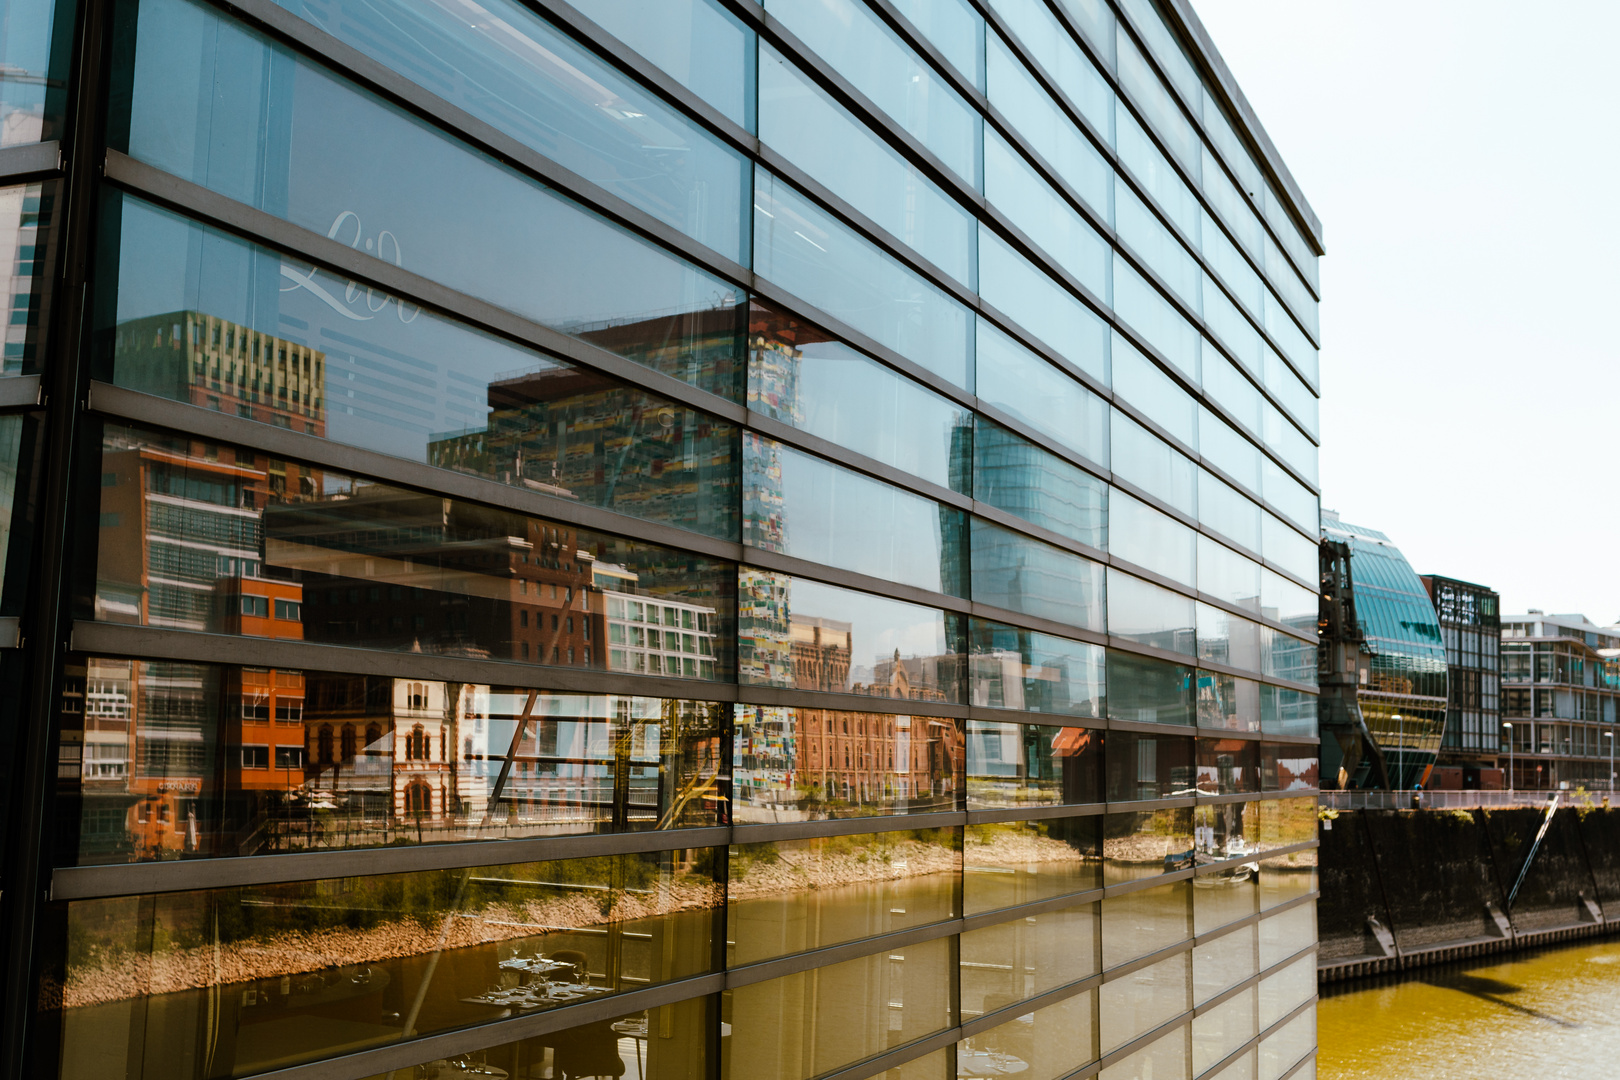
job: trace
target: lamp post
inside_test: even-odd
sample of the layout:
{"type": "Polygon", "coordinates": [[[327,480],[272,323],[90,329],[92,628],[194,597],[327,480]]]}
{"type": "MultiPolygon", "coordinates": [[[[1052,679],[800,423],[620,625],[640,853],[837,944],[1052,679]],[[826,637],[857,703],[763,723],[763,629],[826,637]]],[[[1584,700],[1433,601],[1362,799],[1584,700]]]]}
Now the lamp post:
{"type": "Polygon", "coordinates": [[[1612,729],[1603,732],[1604,737],[1609,740],[1609,760],[1610,768],[1608,780],[1608,788],[1612,793],[1614,786],[1615,773],[1614,770],[1614,734],[1612,729]]]}
{"type": "Polygon", "coordinates": [[[1393,783],[1393,787],[1397,790],[1404,789],[1404,762],[1405,756],[1404,717],[1400,714],[1396,714],[1392,717],[1399,724],[1399,732],[1398,743],[1400,756],[1397,768],[1397,776],[1393,783]]]}
{"type": "Polygon", "coordinates": [[[1507,737],[1509,744],[1510,758],[1509,781],[1509,792],[1514,791],[1513,760],[1514,747],[1513,744],[1513,725],[1509,722],[1504,722],[1502,726],[1508,733],[1507,737]]]}

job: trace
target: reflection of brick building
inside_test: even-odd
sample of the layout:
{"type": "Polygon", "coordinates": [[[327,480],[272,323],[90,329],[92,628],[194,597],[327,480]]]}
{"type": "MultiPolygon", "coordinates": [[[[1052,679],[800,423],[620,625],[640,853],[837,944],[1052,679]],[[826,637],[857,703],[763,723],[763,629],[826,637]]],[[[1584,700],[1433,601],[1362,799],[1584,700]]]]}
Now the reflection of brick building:
{"type": "Polygon", "coordinates": [[[845,691],[848,686],[852,649],[852,627],[850,623],[810,616],[794,616],[789,624],[794,687],[807,690],[845,691]]]}

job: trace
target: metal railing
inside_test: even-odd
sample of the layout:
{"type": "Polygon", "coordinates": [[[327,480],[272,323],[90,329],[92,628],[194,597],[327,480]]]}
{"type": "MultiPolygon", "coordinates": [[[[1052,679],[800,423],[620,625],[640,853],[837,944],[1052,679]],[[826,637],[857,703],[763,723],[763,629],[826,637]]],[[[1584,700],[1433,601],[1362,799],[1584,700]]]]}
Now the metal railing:
{"type": "MultiPolygon", "coordinates": [[[[1417,808],[1429,810],[1530,807],[1544,809],[1553,797],[1558,796],[1565,805],[1581,805],[1583,798],[1572,791],[1523,790],[1518,791],[1353,791],[1321,791],[1320,806],[1325,809],[1344,810],[1374,809],[1389,810],[1407,810],[1417,808]]],[[[1599,806],[1607,792],[1588,792],[1592,805],[1599,806]]]]}

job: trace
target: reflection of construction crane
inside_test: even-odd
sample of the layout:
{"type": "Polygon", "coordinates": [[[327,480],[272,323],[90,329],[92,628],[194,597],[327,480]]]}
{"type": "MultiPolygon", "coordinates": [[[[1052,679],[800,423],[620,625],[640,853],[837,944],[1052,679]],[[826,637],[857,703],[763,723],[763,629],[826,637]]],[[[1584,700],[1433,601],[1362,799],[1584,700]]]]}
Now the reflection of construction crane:
{"type": "Polygon", "coordinates": [[[1368,655],[1364,634],[1355,612],[1350,545],[1343,542],[1324,540],[1320,543],[1319,666],[1319,704],[1323,775],[1337,775],[1337,787],[1364,786],[1369,772],[1377,787],[1390,788],[1390,779],[1383,753],[1367,728],[1358,700],[1363,658],[1368,655]]]}
{"type": "MultiPolygon", "coordinates": [[[[657,825],[658,829],[671,828],[681,821],[684,810],[695,802],[709,799],[718,804],[726,800],[716,757],[707,773],[700,777],[692,777],[688,784],[680,787],[671,795],[657,825]]],[[[666,698],[662,704],[663,734],[660,750],[660,785],[666,785],[672,778],[681,776],[679,756],[696,747],[684,747],[682,702],[666,698]]],[[[711,717],[701,726],[712,737],[716,737],[721,728],[718,717],[711,717]]]]}

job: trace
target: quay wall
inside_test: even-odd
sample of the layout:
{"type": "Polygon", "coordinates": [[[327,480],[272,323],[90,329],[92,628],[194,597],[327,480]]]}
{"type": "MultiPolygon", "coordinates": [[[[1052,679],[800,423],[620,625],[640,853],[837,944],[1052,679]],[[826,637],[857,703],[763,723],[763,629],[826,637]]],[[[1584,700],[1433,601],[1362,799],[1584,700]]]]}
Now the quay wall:
{"type": "Polygon", "coordinates": [[[1620,810],[1573,805],[1556,810],[1511,906],[1508,900],[1546,817],[1545,810],[1524,808],[1457,810],[1342,810],[1321,829],[1318,980],[1329,982],[1620,931],[1620,810]]]}

